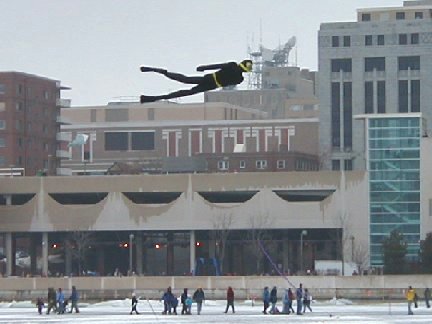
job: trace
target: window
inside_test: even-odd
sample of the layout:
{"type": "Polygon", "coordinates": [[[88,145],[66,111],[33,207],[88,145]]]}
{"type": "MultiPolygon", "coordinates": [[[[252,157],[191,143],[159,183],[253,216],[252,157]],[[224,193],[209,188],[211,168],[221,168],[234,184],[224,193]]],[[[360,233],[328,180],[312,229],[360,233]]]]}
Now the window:
{"type": "Polygon", "coordinates": [[[332,47],[339,47],[339,36],[332,36],[332,47]]]}
{"type": "Polygon", "coordinates": [[[344,160],[344,170],[350,171],[353,170],[352,161],[353,160],[344,160]]]}
{"type": "Polygon", "coordinates": [[[331,64],[332,73],[333,72],[341,72],[339,71],[348,72],[352,72],[352,63],[351,59],[332,59],[331,64]]]}
{"type": "Polygon", "coordinates": [[[415,12],[415,19],[423,19],[423,12],[415,12]]]}
{"type": "Polygon", "coordinates": [[[340,83],[334,81],[331,86],[331,127],[332,147],[336,148],[340,146],[340,109],[341,105],[340,98],[340,83]]]}
{"type": "Polygon", "coordinates": [[[381,71],[385,71],[385,58],[383,57],[371,57],[369,58],[365,58],[365,72],[370,72],[374,70],[381,71]]]}
{"type": "Polygon", "coordinates": [[[404,20],[405,18],[405,12],[396,12],[396,20],[404,20]]]}
{"type": "Polygon", "coordinates": [[[408,43],[407,34],[399,34],[399,45],[407,45],[408,43]]]}
{"type": "Polygon", "coordinates": [[[399,71],[404,71],[409,69],[412,70],[420,70],[420,57],[418,56],[407,56],[403,57],[398,57],[398,65],[399,71]]]}
{"type": "Polygon", "coordinates": [[[131,135],[131,149],[134,150],[154,150],[155,147],[154,132],[132,132],[131,135]]]}
{"type": "Polygon", "coordinates": [[[411,34],[411,44],[419,44],[419,35],[418,33],[415,33],[411,34]]]}
{"type": "Polygon", "coordinates": [[[332,170],[335,171],[339,171],[340,169],[340,160],[332,160],[332,170]]]}
{"type": "Polygon", "coordinates": [[[5,166],[6,162],[6,158],[4,156],[0,156],[0,166],[5,166]]]}
{"type": "Polygon", "coordinates": [[[6,147],[5,139],[2,137],[0,137],[0,147],[6,147]]]}
{"type": "Polygon", "coordinates": [[[343,39],[343,46],[346,47],[350,47],[351,45],[351,37],[349,36],[344,36],[343,39]]]}
{"type": "Polygon", "coordinates": [[[0,102],[0,112],[5,111],[6,107],[6,106],[5,102],[0,102]]]}
{"type": "Polygon", "coordinates": [[[378,81],[377,84],[377,95],[378,113],[385,113],[386,111],[386,86],[385,81],[378,81]]]}
{"type": "Polygon", "coordinates": [[[105,135],[105,150],[108,151],[127,151],[128,149],[128,133],[124,132],[107,132],[103,135],[105,135]]]}
{"type": "Polygon", "coordinates": [[[374,113],[374,103],[373,86],[373,82],[369,81],[367,82],[365,82],[365,96],[364,100],[365,104],[365,113],[368,114],[374,113]]]}
{"type": "Polygon", "coordinates": [[[408,81],[406,80],[400,80],[398,85],[399,91],[399,113],[408,112],[408,81]]]}
{"type": "Polygon", "coordinates": [[[6,88],[4,84],[0,84],[0,94],[5,94],[6,90],[6,88]]]}
{"type": "Polygon", "coordinates": [[[385,39],[384,35],[377,35],[377,45],[381,46],[384,45],[385,45],[385,39]]]}
{"type": "Polygon", "coordinates": [[[361,16],[361,21],[371,21],[371,14],[369,13],[363,13],[361,16]]]}
{"type": "Polygon", "coordinates": [[[365,46],[372,46],[373,44],[373,39],[372,35],[365,35],[365,46]]]}
{"type": "Polygon", "coordinates": [[[21,102],[17,102],[16,105],[16,111],[20,111],[19,112],[23,111],[23,103],[21,102]]]}
{"type": "Polygon", "coordinates": [[[5,129],[6,127],[6,125],[5,120],[0,120],[0,129],[5,129]]]}
{"type": "Polygon", "coordinates": [[[420,80],[411,80],[411,112],[420,112],[420,80]]]}
{"type": "Polygon", "coordinates": [[[266,169],[267,167],[267,160],[257,160],[256,163],[256,168],[259,169],[266,169]]]}
{"type": "Polygon", "coordinates": [[[277,160],[277,169],[285,169],[286,163],[286,161],[284,160],[277,160]]]}
{"type": "Polygon", "coordinates": [[[220,170],[228,170],[229,168],[229,161],[227,160],[221,160],[217,162],[218,168],[220,170]]]}
{"type": "Polygon", "coordinates": [[[239,168],[241,169],[245,169],[246,167],[246,161],[244,160],[240,160],[239,164],[239,168]]]}

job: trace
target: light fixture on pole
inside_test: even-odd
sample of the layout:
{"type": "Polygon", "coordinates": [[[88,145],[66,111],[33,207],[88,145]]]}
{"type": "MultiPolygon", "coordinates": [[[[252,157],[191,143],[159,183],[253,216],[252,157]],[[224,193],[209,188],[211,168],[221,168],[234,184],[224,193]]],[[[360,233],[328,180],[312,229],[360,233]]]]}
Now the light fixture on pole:
{"type": "Polygon", "coordinates": [[[306,236],[307,234],[307,230],[302,230],[300,236],[300,269],[302,273],[303,271],[303,236],[306,236]]]}

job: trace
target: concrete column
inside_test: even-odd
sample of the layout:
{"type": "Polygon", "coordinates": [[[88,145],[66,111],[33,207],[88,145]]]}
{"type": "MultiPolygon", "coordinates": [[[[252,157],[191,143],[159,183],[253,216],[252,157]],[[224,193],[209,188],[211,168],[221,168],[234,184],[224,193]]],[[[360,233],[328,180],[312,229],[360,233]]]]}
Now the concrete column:
{"type": "Polygon", "coordinates": [[[194,272],[196,256],[195,243],[196,245],[195,231],[191,230],[190,233],[190,270],[192,274],[194,272]]]}
{"type": "Polygon", "coordinates": [[[135,269],[136,267],[136,272],[138,275],[142,275],[143,273],[143,240],[142,233],[137,233],[135,237],[136,259],[136,264],[135,269]]]}
{"type": "Polygon", "coordinates": [[[48,234],[47,232],[43,232],[42,235],[42,275],[44,276],[48,276],[48,249],[49,247],[48,234]]]}
{"type": "Polygon", "coordinates": [[[37,255],[38,241],[39,241],[38,237],[38,233],[30,233],[31,238],[30,239],[31,244],[29,253],[30,255],[30,260],[31,264],[30,271],[32,275],[35,275],[37,272],[37,255]]]}
{"type": "Polygon", "coordinates": [[[282,243],[283,244],[282,251],[283,249],[282,259],[283,271],[286,272],[288,271],[289,267],[289,241],[286,239],[284,239],[282,243]]]}
{"type": "Polygon", "coordinates": [[[7,259],[6,270],[6,276],[10,276],[13,275],[13,266],[15,262],[15,257],[13,249],[12,238],[12,233],[8,232],[9,233],[5,233],[5,254],[7,259]]]}
{"type": "Polygon", "coordinates": [[[71,248],[72,248],[71,244],[69,240],[66,240],[65,243],[65,275],[69,277],[72,272],[72,253],[71,248]]]}

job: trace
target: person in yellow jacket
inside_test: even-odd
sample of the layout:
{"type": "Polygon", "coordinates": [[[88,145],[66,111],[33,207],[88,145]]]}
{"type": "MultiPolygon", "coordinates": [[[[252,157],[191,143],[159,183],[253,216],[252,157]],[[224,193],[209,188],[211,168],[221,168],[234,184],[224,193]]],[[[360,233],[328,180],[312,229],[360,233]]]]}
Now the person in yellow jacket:
{"type": "Polygon", "coordinates": [[[408,315],[413,315],[412,308],[412,306],[415,301],[415,297],[416,293],[412,286],[409,286],[407,291],[406,293],[406,297],[408,304],[408,315]]]}

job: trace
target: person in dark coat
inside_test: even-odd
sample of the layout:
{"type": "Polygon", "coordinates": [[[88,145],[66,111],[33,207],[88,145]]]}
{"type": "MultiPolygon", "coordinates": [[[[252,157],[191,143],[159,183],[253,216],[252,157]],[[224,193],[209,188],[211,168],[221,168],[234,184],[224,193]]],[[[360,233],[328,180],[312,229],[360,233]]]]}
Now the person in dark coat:
{"type": "Polygon", "coordinates": [[[428,308],[430,308],[430,303],[431,293],[429,288],[426,288],[424,292],[424,297],[427,309],[428,308]]]}
{"type": "Polygon", "coordinates": [[[200,315],[202,308],[202,304],[205,299],[205,295],[203,290],[202,288],[198,288],[194,293],[193,296],[193,300],[196,302],[197,306],[197,314],[200,315]]]}
{"type": "Polygon", "coordinates": [[[42,315],[42,312],[44,305],[43,299],[40,296],[37,300],[36,304],[38,311],[39,314],[42,315]]]}
{"type": "Polygon", "coordinates": [[[303,315],[302,311],[303,305],[303,288],[301,282],[300,284],[296,291],[297,309],[296,315],[303,315]]]}
{"type": "Polygon", "coordinates": [[[228,287],[227,292],[227,303],[225,311],[226,314],[228,311],[230,305],[232,309],[232,313],[235,313],[234,304],[234,292],[232,288],[233,287],[228,287]]]}
{"type": "Polygon", "coordinates": [[[71,302],[71,307],[69,313],[73,313],[74,308],[76,313],[79,313],[78,304],[79,295],[77,290],[76,287],[77,286],[72,286],[72,292],[70,298],[69,298],[71,302]]]}
{"type": "Polygon", "coordinates": [[[233,62],[198,66],[196,70],[200,72],[208,70],[214,70],[218,69],[218,71],[201,76],[186,76],[182,74],[170,72],[165,69],[145,66],[140,67],[141,72],[155,72],[163,75],[170,79],[187,84],[196,84],[192,89],[175,91],[165,95],[152,96],[140,95],[140,103],[145,103],[152,102],[164,99],[169,99],[192,95],[198,93],[207,91],[222,87],[232,86],[240,84],[244,79],[242,74],[245,72],[252,72],[252,60],[246,59],[239,63],[233,62]]]}
{"type": "Polygon", "coordinates": [[[181,313],[182,315],[187,314],[189,314],[187,302],[188,296],[188,289],[186,288],[184,288],[184,290],[182,294],[181,295],[181,299],[182,309],[181,313]]]}
{"type": "Polygon", "coordinates": [[[263,295],[263,300],[264,308],[263,313],[266,314],[267,314],[267,310],[270,304],[270,295],[269,288],[267,286],[264,288],[263,295]]]}
{"type": "Polygon", "coordinates": [[[47,305],[47,310],[46,314],[50,314],[51,309],[52,310],[56,312],[57,311],[56,300],[56,292],[54,288],[48,288],[47,305]]]}
{"type": "Polygon", "coordinates": [[[130,312],[130,315],[134,314],[132,313],[134,312],[138,315],[139,313],[137,309],[138,300],[135,293],[132,293],[132,297],[131,304],[132,308],[130,312]]]}
{"type": "Polygon", "coordinates": [[[291,288],[288,288],[288,294],[289,300],[288,305],[289,309],[292,313],[296,313],[295,312],[292,306],[293,304],[293,302],[296,298],[291,288]]]}
{"type": "Polygon", "coordinates": [[[171,299],[170,304],[172,309],[172,313],[175,315],[177,315],[177,311],[178,301],[177,296],[173,294],[171,294],[171,299]]]}
{"type": "Polygon", "coordinates": [[[277,294],[277,288],[278,287],[274,286],[271,291],[270,294],[270,298],[271,308],[270,312],[271,314],[275,314],[276,312],[277,294]]]}

